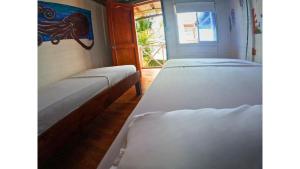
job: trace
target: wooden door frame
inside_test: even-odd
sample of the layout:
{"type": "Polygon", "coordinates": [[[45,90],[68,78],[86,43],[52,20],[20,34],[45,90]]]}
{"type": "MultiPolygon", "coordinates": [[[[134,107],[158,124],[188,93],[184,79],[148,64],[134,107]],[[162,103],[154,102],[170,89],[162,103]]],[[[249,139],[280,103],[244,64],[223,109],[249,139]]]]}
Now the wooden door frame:
{"type": "MultiPolygon", "coordinates": [[[[129,8],[131,11],[131,21],[132,19],[131,28],[133,38],[133,42],[135,55],[136,66],[137,70],[141,70],[140,61],[138,50],[138,46],[137,39],[135,23],[134,14],[134,5],[128,4],[119,3],[115,2],[112,0],[107,0],[106,4],[107,10],[107,12],[108,30],[110,38],[110,46],[112,53],[112,55],[113,65],[117,65],[118,61],[116,56],[116,52],[115,50],[116,46],[114,40],[115,40],[115,36],[112,30],[114,30],[113,24],[112,11],[109,9],[113,9],[115,7],[123,7],[127,9],[129,8]]],[[[128,47],[130,47],[129,45],[128,47]]]]}

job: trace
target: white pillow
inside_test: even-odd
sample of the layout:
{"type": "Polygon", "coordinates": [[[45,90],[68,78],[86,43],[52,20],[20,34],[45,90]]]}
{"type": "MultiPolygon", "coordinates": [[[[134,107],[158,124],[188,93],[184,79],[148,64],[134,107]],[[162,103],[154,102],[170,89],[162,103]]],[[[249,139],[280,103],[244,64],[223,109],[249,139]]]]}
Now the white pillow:
{"type": "Polygon", "coordinates": [[[249,106],[245,105],[232,109],[211,109],[189,110],[181,110],[169,112],[157,113],[149,113],[136,117],[131,125],[128,133],[127,144],[124,154],[119,164],[118,169],[258,169],[262,168],[262,135],[261,106],[249,106]]]}

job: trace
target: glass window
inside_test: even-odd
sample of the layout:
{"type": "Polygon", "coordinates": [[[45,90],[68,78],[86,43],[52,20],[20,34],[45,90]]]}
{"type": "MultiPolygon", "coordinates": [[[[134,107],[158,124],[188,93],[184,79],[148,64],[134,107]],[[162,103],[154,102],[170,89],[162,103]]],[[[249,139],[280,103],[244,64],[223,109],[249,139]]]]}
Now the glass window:
{"type": "Polygon", "coordinates": [[[197,23],[197,19],[196,12],[191,12],[187,13],[177,13],[178,23],[179,39],[180,43],[198,43],[198,38],[197,23]]]}
{"type": "Polygon", "coordinates": [[[217,41],[216,24],[215,14],[213,12],[207,11],[205,12],[191,12],[177,13],[178,28],[179,34],[179,42],[183,44],[188,43],[198,43],[204,41],[217,41]]]}

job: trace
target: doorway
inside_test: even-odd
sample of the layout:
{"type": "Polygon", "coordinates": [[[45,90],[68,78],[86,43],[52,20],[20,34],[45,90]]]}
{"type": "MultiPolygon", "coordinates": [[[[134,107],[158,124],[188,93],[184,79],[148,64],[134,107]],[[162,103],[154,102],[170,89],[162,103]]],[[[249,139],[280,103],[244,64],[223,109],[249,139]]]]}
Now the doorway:
{"type": "Polygon", "coordinates": [[[139,57],[142,68],[161,68],[165,63],[167,59],[166,44],[165,38],[164,23],[163,12],[161,2],[160,0],[152,0],[136,4],[134,8],[134,15],[136,27],[137,40],[138,44],[139,57]]]}

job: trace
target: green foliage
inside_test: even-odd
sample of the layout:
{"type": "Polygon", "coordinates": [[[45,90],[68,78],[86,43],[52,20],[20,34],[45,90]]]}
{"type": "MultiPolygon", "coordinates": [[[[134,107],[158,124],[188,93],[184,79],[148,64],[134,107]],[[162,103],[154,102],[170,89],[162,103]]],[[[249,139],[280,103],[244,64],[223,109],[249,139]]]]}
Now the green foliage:
{"type": "MultiPolygon", "coordinates": [[[[155,61],[150,58],[152,57],[150,57],[153,52],[149,45],[154,44],[155,44],[155,35],[152,29],[152,22],[150,18],[148,19],[144,19],[136,21],[136,28],[138,39],[138,44],[141,46],[143,46],[143,67],[159,67],[160,65],[155,61]]],[[[163,60],[158,60],[158,62],[163,64],[163,60]]],[[[163,25],[163,23],[160,24],[163,25]]]]}
{"type": "Polygon", "coordinates": [[[153,34],[151,33],[152,23],[150,20],[151,19],[142,19],[144,20],[140,20],[136,22],[136,28],[138,36],[138,44],[144,46],[149,45],[150,43],[151,37],[152,39],[153,34]]]}
{"type": "Polygon", "coordinates": [[[143,19],[136,22],[136,28],[137,32],[141,32],[149,30],[152,28],[152,21],[151,23],[150,19],[143,19]]]}
{"type": "Polygon", "coordinates": [[[151,32],[152,24],[151,20],[149,19],[143,19],[136,22],[136,29],[138,37],[138,44],[142,46],[143,46],[143,56],[144,64],[143,62],[144,67],[148,67],[150,66],[146,64],[152,59],[150,57],[152,52],[151,48],[145,46],[152,44],[151,43],[151,39],[153,35],[151,32]]]}
{"type": "MultiPolygon", "coordinates": [[[[148,63],[148,67],[161,67],[161,65],[159,65],[156,61],[152,60],[148,63]]],[[[164,61],[162,60],[156,60],[163,65],[164,63],[164,61]]]]}

